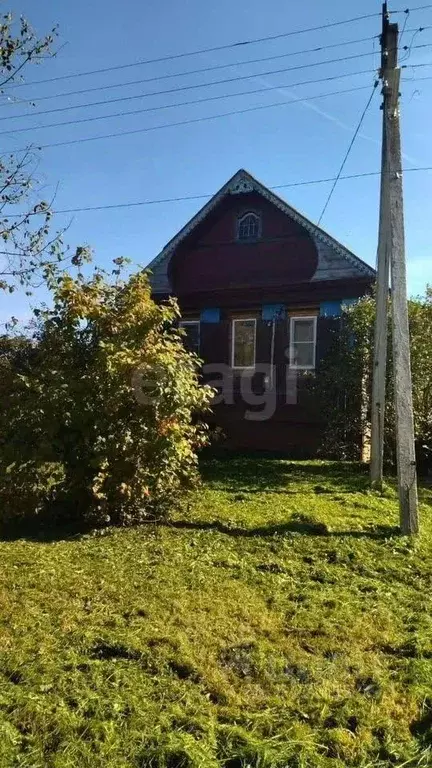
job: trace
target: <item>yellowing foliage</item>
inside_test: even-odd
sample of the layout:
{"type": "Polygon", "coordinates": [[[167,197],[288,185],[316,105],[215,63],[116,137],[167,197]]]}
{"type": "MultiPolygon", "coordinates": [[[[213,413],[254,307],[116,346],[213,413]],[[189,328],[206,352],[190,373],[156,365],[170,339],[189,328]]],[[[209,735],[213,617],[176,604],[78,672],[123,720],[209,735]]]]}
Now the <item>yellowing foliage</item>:
{"type": "Polygon", "coordinates": [[[33,343],[18,358],[12,354],[0,355],[3,376],[0,385],[2,402],[8,402],[8,408],[3,412],[0,449],[0,464],[10,469],[0,487],[0,500],[7,516],[56,508],[61,515],[88,516],[97,520],[125,524],[138,522],[149,516],[163,516],[194,479],[198,448],[206,442],[206,429],[198,417],[208,407],[213,390],[198,383],[199,360],[185,350],[176,322],[180,313],[174,300],[161,307],[152,300],[147,277],[141,272],[125,281],[109,282],[104,272],[97,271],[91,279],[66,275],[55,284],[53,309],[36,311],[38,329],[33,343]],[[48,466],[56,468],[55,481],[38,483],[48,466]]]}

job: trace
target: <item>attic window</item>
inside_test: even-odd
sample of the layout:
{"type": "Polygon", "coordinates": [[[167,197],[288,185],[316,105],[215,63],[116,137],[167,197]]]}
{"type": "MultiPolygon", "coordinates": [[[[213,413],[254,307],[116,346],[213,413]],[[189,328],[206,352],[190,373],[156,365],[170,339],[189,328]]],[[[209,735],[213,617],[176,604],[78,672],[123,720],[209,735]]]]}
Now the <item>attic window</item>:
{"type": "Polygon", "coordinates": [[[240,241],[248,241],[258,239],[261,234],[261,218],[257,213],[248,212],[239,217],[237,224],[237,239],[240,241]]]}

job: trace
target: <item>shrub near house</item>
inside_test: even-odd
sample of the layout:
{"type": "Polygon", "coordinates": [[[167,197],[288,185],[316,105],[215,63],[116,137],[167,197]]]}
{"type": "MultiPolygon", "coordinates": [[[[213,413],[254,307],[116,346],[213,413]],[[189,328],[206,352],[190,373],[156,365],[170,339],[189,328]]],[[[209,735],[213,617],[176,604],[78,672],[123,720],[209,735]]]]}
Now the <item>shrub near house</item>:
{"type": "MultiPolygon", "coordinates": [[[[327,425],[323,443],[323,452],[325,456],[333,455],[339,458],[358,459],[361,436],[367,434],[370,427],[370,402],[372,374],[375,313],[375,300],[367,296],[345,312],[341,322],[341,329],[336,332],[316,384],[316,390],[327,425]]],[[[410,299],[408,303],[416,449],[420,472],[424,473],[432,468],[432,289],[428,286],[425,296],[410,299]]],[[[388,334],[388,350],[385,449],[385,457],[388,462],[395,465],[395,417],[393,399],[393,371],[391,349],[391,320],[389,303],[388,334]]]]}
{"type": "Polygon", "coordinates": [[[0,500],[3,519],[46,511],[53,502],[59,516],[88,517],[95,521],[130,524],[151,516],[164,516],[195,476],[196,450],[206,441],[206,429],[194,416],[206,408],[212,396],[211,388],[199,386],[197,375],[198,359],[185,350],[181,334],[174,326],[179,313],[174,301],[159,307],[151,299],[147,278],[140,273],[123,282],[110,283],[102,272],[97,271],[91,279],[63,277],[55,287],[53,310],[36,310],[37,331],[32,342],[4,340],[1,362],[0,400],[6,404],[0,415],[0,467],[1,471],[0,500]]]}

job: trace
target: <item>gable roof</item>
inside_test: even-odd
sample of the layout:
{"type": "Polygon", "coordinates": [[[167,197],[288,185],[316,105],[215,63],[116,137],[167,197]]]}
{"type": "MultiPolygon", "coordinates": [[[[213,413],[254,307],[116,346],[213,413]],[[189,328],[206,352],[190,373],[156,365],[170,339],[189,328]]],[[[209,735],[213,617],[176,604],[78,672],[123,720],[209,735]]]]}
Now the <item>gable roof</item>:
{"type": "Polygon", "coordinates": [[[318,267],[311,281],[354,278],[375,279],[375,270],[327,233],[304,216],[280,197],[271,191],[244,169],[240,169],[187,223],[167,244],[159,254],[144,269],[150,271],[150,283],[154,293],[169,293],[171,289],[168,278],[168,264],[173,253],[183,240],[192,233],[195,228],[226,196],[257,192],[309,232],[316,245],[318,253],[318,267]]]}

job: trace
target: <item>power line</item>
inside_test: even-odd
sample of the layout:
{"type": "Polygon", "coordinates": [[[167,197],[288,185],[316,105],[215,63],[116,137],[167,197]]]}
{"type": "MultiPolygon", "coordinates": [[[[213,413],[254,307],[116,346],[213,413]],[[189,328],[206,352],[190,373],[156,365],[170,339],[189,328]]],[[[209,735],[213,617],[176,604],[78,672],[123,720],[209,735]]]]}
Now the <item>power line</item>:
{"type": "MultiPolygon", "coordinates": [[[[37,145],[39,149],[53,148],[63,146],[68,146],[100,140],[127,136],[155,131],[173,127],[178,127],[247,113],[277,107],[290,105],[295,102],[291,100],[292,101],[278,102],[267,105],[261,105],[227,112],[209,116],[201,117],[137,129],[93,136],[45,144],[41,144],[37,145]]],[[[361,74],[370,74],[371,70],[364,70],[364,71],[342,75],[338,75],[322,79],[321,82],[326,82],[361,74]]],[[[331,94],[323,94],[316,96],[309,96],[299,99],[298,101],[306,101],[328,95],[336,95],[337,91],[331,94]]],[[[432,62],[427,64],[408,65],[412,69],[428,66],[432,66],[432,62]]],[[[310,84],[317,81],[305,81],[298,85],[310,84]]],[[[29,147],[22,147],[15,152],[26,151],[29,147]]],[[[345,92],[350,92],[359,89],[355,88],[345,92]]],[[[296,83],[292,85],[284,87],[296,87],[296,83]]]]}
{"type": "MultiPolygon", "coordinates": [[[[376,38],[374,37],[365,37],[341,43],[334,43],[331,45],[324,45],[317,48],[308,48],[301,51],[292,51],[289,53],[283,53],[272,56],[267,56],[257,59],[248,59],[244,61],[234,61],[229,64],[220,64],[210,67],[203,67],[200,69],[192,69],[185,72],[175,72],[165,75],[136,80],[129,80],[123,83],[111,83],[108,85],[98,85],[93,88],[85,88],[75,91],[66,91],[62,93],[51,94],[50,96],[36,96],[26,100],[33,104],[37,102],[55,99],[62,99],[71,96],[81,96],[86,93],[93,93],[97,91],[106,91],[115,88],[126,88],[131,85],[140,85],[158,80],[164,80],[215,71],[216,70],[242,66],[246,64],[256,64],[308,53],[315,53],[333,48],[338,48],[348,45],[353,45],[356,43],[365,43],[376,38]]],[[[413,32],[414,36],[428,29],[432,29],[432,26],[427,26],[414,29],[405,30],[407,34],[413,32]]],[[[404,50],[411,52],[412,44],[404,46],[404,50]]],[[[417,48],[429,48],[432,44],[414,46],[417,48]]],[[[24,115],[32,118],[35,115],[24,115]]],[[[82,106],[78,104],[76,108],[82,106]]]]}
{"type": "Polygon", "coordinates": [[[269,70],[253,74],[242,75],[215,81],[198,84],[194,84],[129,96],[110,99],[78,105],[59,107],[33,113],[25,113],[16,115],[0,117],[0,121],[25,118],[30,117],[37,117],[49,114],[60,113],[76,109],[80,109],[101,106],[155,96],[163,95],[218,85],[241,81],[257,77],[266,76],[301,70],[317,66],[342,62],[367,57],[372,55],[373,51],[314,63],[311,63],[273,70],[269,70]]]}
{"type": "MultiPolygon", "coordinates": [[[[130,208],[161,204],[201,200],[212,198],[215,193],[206,193],[208,194],[193,195],[170,198],[147,200],[95,206],[89,206],[77,208],[61,209],[53,211],[56,215],[77,213],[130,208]]],[[[316,185],[337,181],[353,180],[380,176],[380,171],[366,172],[337,177],[307,180],[270,186],[269,189],[274,190],[316,185]]],[[[417,167],[404,169],[402,173],[415,172],[427,172],[432,171],[432,166],[428,167],[417,167]]],[[[15,218],[20,217],[20,214],[10,214],[7,218],[15,218]]],[[[28,214],[34,216],[44,213],[40,211],[28,214]]]]}
{"type": "MultiPolygon", "coordinates": [[[[177,54],[171,54],[156,58],[141,60],[134,62],[86,71],[73,73],[40,80],[18,83],[14,83],[10,87],[16,88],[62,81],[78,77],[89,76],[144,65],[164,62],[202,54],[211,53],[285,38],[287,37],[319,31],[372,18],[380,17],[382,13],[378,13],[367,14],[321,25],[297,30],[291,30],[287,32],[246,40],[239,41],[223,45],[205,48],[187,52],[181,52],[177,54]]],[[[392,15],[430,9],[432,5],[426,5],[408,9],[401,9],[390,11],[392,15]]]]}
{"type": "Polygon", "coordinates": [[[400,67],[402,69],[414,69],[432,66],[432,62],[423,62],[425,63],[411,64],[406,64],[400,67]]]}
{"type": "MultiPolygon", "coordinates": [[[[323,94],[305,97],[295,100],[274,103],[267,105],[260,105],[239,110],[235,110],[215,115],[201,117],[153,126],[106,134],[46,144],[41,144],[37,145],[38,149],[43,149],[84,143],[109,138],[123,137],[173,127],[178,127],[241,114],[257,111],[274,107],[285,106],[293,103],[297,103],[323,97],[329,95],[336,95],[341,92],[335,92],[330,94],[323,94]]],[[[340,79],[352,75],[338,75],[327,78],[323,78],[322,82],[340,79]]],[[[365,70],[354,74],[370,74],[372,70],[365,70]]],[[[13,151],[17,152],[26,151],[29,147],[23,147],[13,151]]],[[[358,89],[354,88],[342,92],[349,93],[358,89]]],[[[302,84],[309,84],[316,81],[306,81],[302,84]]],[[[294,88],[296,84],[289,86],[294,88]]]]}
{"type": "MultiPolygon", "coordinates": [[[[350,60],[367,57],[374,51],[335,59],[327,60],[253,74],[224,79],[201,84],[195,84],[164,90],[105,100],[78,105],[72,105],[31,113],[25,113],[0,117],[0,121],[15,119],[39,117],[45,115],[64,112],[76,109],[82,109],[135,100],[152,96],[165,95],[182,91],[191,90],[250,79],[258,77],[300,70],[323,65],[344,62],[350,60]]],[[[108,117],[116,117],[128,114],[135,114],[146,111],[151,111],[157,107],[151,109],[117,113],[110,115],[79,119],[62,123],[16,129],[16,133],[28,131],[37,128],[53,127],[94,121],[108,117]]],[[[409,49],[428,48],[432,47],[432,43],[413,46],[409,49]]],[[[155,80],[164,79],[165,75],[161,78],[155,77],[135,82],[142,83],[151,82],[155,80]]],[[[206,100],[202,99],[194,103],[199,103],[206,100]]],[[[170,75],[167,77],[175,77],[178,75],[170,75]]],[[[222,66],[237,66],[234,64],[222,66]]],[[[272,59],[281,57],[268,57],[272,59]]],[[[265,61],[269,59],[261,59],[265,61]]]]}
{"type": "MultiPolygon", "coordinates": [[[[266,86],[262,88],[228,94],[224,94],[193,100],[171,104],[161,105],[134,110],[124,111],[86,118],[77,119],[55,123],[14,129],[13,134],[31,131],[75,125],[102,120],[152,112],[186,106],[190,106],[208,102],[248,95],[252,95],[263,92],[285,88],[296,87],[300,85],[317,83],[327,81],[327,78],[301,82],[300,83],[290,84],[281,84],[274,86],[266,86]]],[[[363,71],[355,73],[348,73],[337,77],[348,77],[366,73],[369,71],[363,71]]],[[[0,131],[0,135],[6,135],[12,133],[11,131],[0,131]]]]}
{"type": "Polygon", "coordinates": [[[336,187],[353,147],[368,110],[371,104],[380,80],[376,80],[369,98],[361,116],[345,155],[336,178],[335,178],[318,221],[317,227],[319,226],[323,218],[334,193],[336,187]]]}
{"type": "MultiPolygon", "coordinates": [[[[403,49],[405,52],[404,56],[400,59],[400,63],[410,59],[412,47],[413,47],[414,41],[418,34],[420,34],[426,28],[420,27],[414,31],[409,45],[404,46],[403,49]]],[[[402,29],[402,33],[399,39],[399,43],[401,41],[404,31],[402,29]]],[[[406,30],[407,33],[412,30],[406,30]]],[[[406,19],[409,17],[407,15],[406,19]]]]}
{"type": "MultiPolygon", "coordinates": [[[[177,54],[171,54],[156,58],[141,60],[118,65],[81,72],[73,73],[40,80],[13,84],[13,88],[57,82],[78,77],[89,76],[139,66],[175,60],[191,56],[221,51],[285,38],[296,35],[310,33],[339,26],[373,18],[380,17],[381,13],[372,13],[363,15],[318,26],[295,30],[248,40],[239,41],[223,45],[205,48],[187,52],[181,52],[177,54]]],[[[427,5],[408,9],[402,9],[390,11],[391,14],[397,14],[430,9],[432,5],[427,5]]]]}
{"type": "Polygon", "coordinates": [[[308,28],[299,29],[261,37],[239,41],[232,43],[185,52],[181,52],[177,54],[171,54],[156,58],[143,60],[89,71],[79,72],[27,83],[19,83],[13,87],[20,87],[28,85],[36,85],[60,81],[73,78],[93,75],[132,67],[140,65],[152,64],[164,62],[201,54],[211,53],[243,46],[246,46],[290,37],[295,35],[304,34],[327,29],[372,18],[380,17],[382,13],[372,13],[308,28]]]}
{"type": "MultiPolygon", "coordinates": [[[[319,52],[330,49],[367,42],[380,36],[376,35],[358,39],[351,41],[345,41],[328,45],[264,57],[205,67],[197,69],[160,75],[151,78],[141,79],[114,84],[105,85],[50,95],[32,97],[28,100],[32,102],[37,102],[85,94],[98,91],[107,90],[134,85],[140,85],[144,83],[181,77],[250,64],[260,63],[268,61],[312,53],[319,52]]],[[[420,30],[408,30],[408,32],[417,32],[420,30]]]]}
{"type": "Polygon", "coordinates": [[[406,33],[406,28],[408,21],[410,13],[410,9],[407,9],[407,13],[406,13],[404,22],[402,30],[400,34],[398,44],[400,48],[402,41],[405,31],[406,33]]]}
{"type": "MultiPolygon", "coordinates": [[[[326,82],[330,79],[340,79],[361,74],[370,74],[370,70],[364,70],[360,72],[340,75],[335,78],[327,78],[315,80],[305,81],[298,83],[281,84],[274,86],[264,86],[256,89],[228,94],[224,94],[187,101],[142,108],[135,110],[124,111],[102,115],[48,124],[41,126],[33,126],[13,130],[13,134],[37,130],[62,127],[108,119],[159,111],[169,109],[200,104],[225,99],[257,94],[280,89],[296,87],[307,84],[316,84],[322,82],[326,82]]],[[[365,88],[368,86],[363,86],[359,88],[352,88],[341,92],[345,93],[365,88]]],[[[9,134],[12,132],[8,130],[6,131],[0,131],[0,136],[9,134]]],[[[305,100],[305,97],[287,103],[297,103],[305,100]]],[[[336,95],[342,91],[338,91],[330,95],[336,95]]],[[[309,97],[306,98],[317,98],[317,96],[309,97]]]]}
{"type": "MultiPolygon", "coordinates": [[[[346,41],[312,48],[265,57],[240,61],[180,72],[171,73],[150,78],[124,82],[120,83],[97,86],[90,88],[43,96],[32,97],[29,101],[33,102],[37,102],[67,97],[100,91],[142,84],[148,82],[169,79],[234,67],[242,66],[246,64],[251,64],[323,51],[339,47],[367,42],[380,36],[376,35],[350,41],[346,41]]],[[[405,29],[406,34],[412,33],[417,34],[427,30],[432,29],[431,25],[413,29],[405,29]]],[[[412,46],[405,46],[403,50],[407,50],[412,46]]],[[[129,66],[139,66],[139,64],[129,66]]]]}
{"type": "Polygon", "coordinates": [[[432,9],[432,5],[430,4],[428,5],[420,6],[412,8],[399,9],[388,12],[392,15],[395,14],[402,14],[402,13],[406,14],[417,11],[426,10],[432,9]]]}

